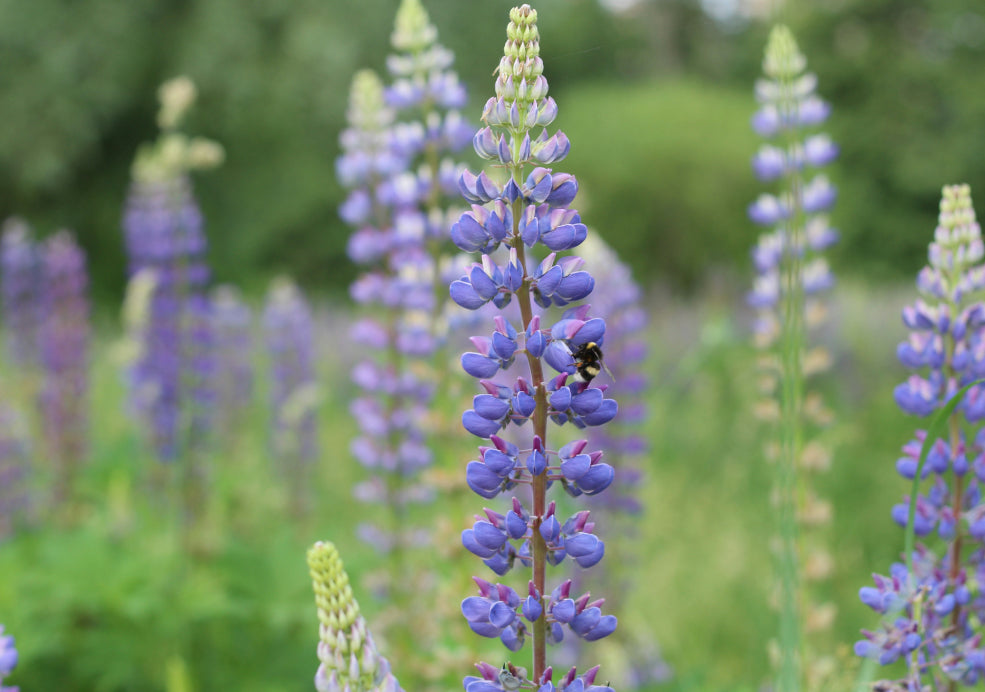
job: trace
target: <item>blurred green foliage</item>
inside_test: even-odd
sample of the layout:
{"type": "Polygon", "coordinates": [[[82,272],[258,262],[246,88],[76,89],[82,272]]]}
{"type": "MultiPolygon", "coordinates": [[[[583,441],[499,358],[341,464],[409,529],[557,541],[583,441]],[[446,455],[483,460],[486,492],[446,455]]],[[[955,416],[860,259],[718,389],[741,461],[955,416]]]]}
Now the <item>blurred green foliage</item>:
{"type": "Polygon", "coordinates": [[[741,212],[758,193],[758,185],[748,172],[748,153],[756,148],[756,138],[747,126],[749,103],[748,96],[693,81],[665,81],[652,84],[632,86],[595,84],[577,89],[565,97],[558,123],[572,141],[572,152],[565,163],[567,169],[577,171],[580,186],[579,205],[583,220],[598,231],[642,276],[667,279],[678,286],[695,287],[712,270],[742,262],[757,233],[741,212]],[[698,153],[716,158],[714,167],[698,157],[698,153]],[[599,111],[604,112],[607,123],[600,122],[599,111]]]}
{"type": "MultiPolygon", "coordinates": [[[[45,233],[61,226],[75,227],[90,255],[98,299],[119,298],[125,276],[119,223],[132,157],[139,143],[154,137],[155,87],[166,78],[185,72],[199,84],[201,98],[187,129],[223,142],[229,159],[222,169],[200,177],[196,185],[207,220],[217,280],[238,282],[256,294],[272,271],[290,271],[308,285],[341,291],[354,274],[344,257],[345,228],[334,212],[343,195],[333,175],[349,80],[359,67],[383,70],[397,0],[328,1],[224,0],[32,0],[29,13],[15,0],[0,0],[0,216],[23,214],[45,233]]],[[[748,273],[746,248],[755,234],[743,211],[759,190],[747,166],[757,143],[747,130],[768,22],[734,17],[711,19],[696,0],[643,0],[625,13],[610,13],[595,0],[544,0],[538,3],[545,69],[575,147],[564,168],[581,177],[586,223],[619,231],[609,234],[640,276],[687,288],[728,265],[748,273]]],[[[967,180],[975,190],[985,177],[985,95],[973,85],[985,65],[985,13],[961,0],[841,0],[836,3],[790,3],[785,13],[820,81],[819,92],[835,106],[828,128],[843,150],[832,172],[841,194],[833,219],[845,236],[838,260],[867,275],[908,275],[919,261],[942,184],[967,180]]],[[[490,92],[510,1],[427,0],[426,5],[473,96],[466,115],[474,121],[490,92]]]]}

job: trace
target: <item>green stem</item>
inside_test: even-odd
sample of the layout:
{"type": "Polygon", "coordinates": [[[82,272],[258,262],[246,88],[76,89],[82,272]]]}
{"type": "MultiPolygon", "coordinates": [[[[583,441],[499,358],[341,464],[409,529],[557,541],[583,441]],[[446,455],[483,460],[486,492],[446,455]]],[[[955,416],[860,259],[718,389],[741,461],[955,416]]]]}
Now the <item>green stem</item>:
{"type": "MultiPolygon", "coordinates": [[[[780,274],[781,320],[780,349],[781,373],[780,454],[777,463],[777,487],[779,534],[778,574],[780,583],[780,618],[779,639],[781,656],[777,692],[799,692],[802,678],[802,639],[801,635],[798,551],[797,496],[799,488],[797,467],[802,445],[805,388],[803,368],[803,353],[806,340],[804,316],[805,300],[803,285],[803,253],[805,246],[803,231],[805,216],[800,202],[803,184],[799,172],[793,172],[789,194],[793,205],[791,217],[784,228],[784,248],[781,258],[780,274]]],[[[788,105],[794,101],[788,80],[784,79],[781,86],[785,93],[784,100],[788,105]]],[[[793,132],[788,130],[785,137],[787,152],[797,145],[793,132]]]]}

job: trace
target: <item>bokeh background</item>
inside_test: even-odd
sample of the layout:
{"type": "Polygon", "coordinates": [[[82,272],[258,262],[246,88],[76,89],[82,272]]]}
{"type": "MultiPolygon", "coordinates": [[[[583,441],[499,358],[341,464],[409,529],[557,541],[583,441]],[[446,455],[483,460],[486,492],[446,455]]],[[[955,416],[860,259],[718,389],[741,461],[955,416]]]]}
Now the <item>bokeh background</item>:
{"type": "MultiPolygon", "coordinates": [[[[830,259],[838,282],[828,343],[836,359],[825,392],[839,422],[832,435],[836,463],[822,490],[835,503],[831,542],[839,561],[829,594],[841,609],[829,646],[851,668],[849,649],[860,627],[876,624],[855,595],[873,570],[884,572],[903,544],[888,511],[905,490],[892,466],[916,424],[895,410],[890,391],[906,375],[894,359],[895,344],[905,335],[898,318],[932,235],[941,185],[960,181],[985,190],[985,8],[966,0],[799,0],[778,8],[763,0],[540,0],[538,8],[545,71],[573,149],[563,168],[579,177],[581,215],[631,266],[647,295],[651,418],[646,430],[652,447],[638,536],[622,559],[639,576],[627,608],[626,625],[651,637],[675,672],[665,690],[754,690],[769,676],[767,645],[776,624],[769,602],[770,480],[750,412],[756,400],[748,317],[741,300],[752,274],[748,252],[758,233],[744,211],[761,190],[748,166],[758,142],[749,125],[765,39],[775,17],[790,24],[833,112],[826,128],[843,152],[830,172],[840,194],[833,218],[843,237],[830,259]]],[[[338,541],[357,584],[375,559],[351,533],[351,485],[362,473],[348,457],[348,285],[357,272],[344,255],[349,230],[336,216],[343,194],[333,172],[352,74],[365,66],[383,72],[397,0],[0,0],[0,215],[28,218],[41,237],[68,226],[88,253],[98,324],[97,351],[117,339],[126,263],[119,220],[137,145],[155,137],[156,88],[165,79],[184,73],[196,82],[200,97],[185,130],[223,143],[226,164],[196,179],[216,281],[235,283],[257,302],[272,276],[288,272],[314,297],[321,315],[319,376],[326,393],[319,412],[323,447],[316,515],[301,527],[282,516],[280,500],[264,493],[262,424],[237,443],[218,479],[227,502],[205,555],[190,560],[171,552],[166,524],[130,477],[146,459],[122,419],[125,394],[111,356],[94,362],[94,462],[85,482],[91,508],[82,529],[41,528],[0,547],[0,619],[19,640],[23,690],[310,690],[316,632],[303,551],[317,537],[338,541]]],[[[477,122],[501,52],[509,0],[425,0],[425,5],[470,92],[466,116],[477,122]]],[[[416,652],[449,690],[468,669],[454,669],[474,648],[454,602],[447,628],[448,657],[416,652]]],[[[470,497],[441,505],[431,517],[451,546],[435,555],[432,570],[457,559],[456,534],[481,503],[470,497]]],[[[440,460],[451,471],[468,458],[471,440],[462,440],[440,460]]],[[[387,608],[367,593],[359,596],[370,619],[387,608]]],[[[448,579],[466,595],[468,560],[448,579]]],[[[414,654],[401,649],[394,666],[411,665],[414,654]]]]}
{"type": "MultiPolygon", "coordinates": [[[[273,272],[289,270],[307,287],[341,293],[353,275],[344,257],[345,227],[335,214],[342,195],[333,173],[351,75],[362,66],[383,71],[396,0],[254,0],[32,1],[29,12],[18,2],[0,4],[0,114],[0,216],[23,214],[44,232],[64,225],[75,229],[90,257],[98,298],[118,300],[126,277],[119,229],[121,200],[135,148],[154,136],[155,88],[166,78],[187,73],[199,87],[200,99],[187,130],[221,141],[229,158],[219,174],[201,177],[196,190],[208,222],[212,264],[219,280],[257,286],[273,272]]],[[[583,211],[644,281],[692,291],[723,270],[748,275],[747,249],[754,235],[739,213],[758,192],[747,165],[756,141],[746,124],[754,109],[751,92],[774,8],[764,0],[657,0],[603,4],[597,0],[547,0],[539,5],[546,73],[561,107],[559,125],[575,141],[569,165],[584,183],[583,211]]],[[[843,151],[836,177],[843,240],[837,260],[839,272],[882,278],[907,277],[920,260],[943,182],[980,181],[985,173],[985,142],[977,125],[985,116],[985,94],[979,86],[985,59],[985,16],[976,4],[958,0],[836,0],[787,3],[780,15],[793,29],[835,112],[828,129],[843,151]]],[[[428,9],[469,90],[473,121],[489,93],[503,32],[495,30],[512,3],[432,0],[428,9]]]]}

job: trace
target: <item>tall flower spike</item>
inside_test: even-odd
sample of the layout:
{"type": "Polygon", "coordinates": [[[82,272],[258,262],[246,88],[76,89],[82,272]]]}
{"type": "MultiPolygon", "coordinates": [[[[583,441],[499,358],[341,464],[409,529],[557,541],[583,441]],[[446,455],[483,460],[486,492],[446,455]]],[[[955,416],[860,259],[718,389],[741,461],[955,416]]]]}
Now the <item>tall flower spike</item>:
{"type": "Polygon", "coordinates": [[[9,356],[14,366],[37,366],[39,332],[41,320],[41,312],[39,303],[40,285],[40,254],[27,224],[19,218],[11,218],[4,222],[0,236],[0,287],[2,315],[9,356]]]}
{"type": "Polygon", "coordinates": [[[360,612],[338,551],[333,544],[319,541],[308,551],[307,559],[314,590],[319,622],[319,641],[317,652],[320,663],[314,679],[315,689],[319,692],[403,692],[391,670],[389,662],[379,652],[360,612]]]}
{"type": "Polygon", "coordinates": [[[263,324],[270,365],[270,383],[272,422],[272,445],[276,467],[287,481],[290,488],[291,506],[302,515],[307,510],[311,468],[318,454],[316,414],[320,396],[314,370],[314,346],[313,321],[310,307],[298,287],[289,279],[278,279],[271,285],[263,315],[263,324]]]}
{"type": "Polygon", "coordinates": [[[819,497],[811,486],[810,477],[830,465],[830,456],[817,436],[830,417],[817,394],[807,391],[806,380],[827,368],[830,358],[823,347],[810,347],[811,334],[824,325],[825,308],[823,295],[834,283],[821,252],[838,239],[824,212],[834,203],[835,193],[825,176],[810,172],[834,160],[838,151],[826,135],[809,132],[826,118],[829,107],[814,95],[816,76],[804,72],[807,64],[788,28],[777,25],[771,32],[763,64],[766,77],[756,83],[756,96],[761,105],[751,124],[767,141],[752,160],[755,173],[762,181],[777,181],[777,192],[763,195],[748,209],[752,221],[772,228],[760,237],[752,255],[757,277],[748,301],[756,311],[756,343],[760,350],[760,416],[775,426],[779,441],[767,444],[767,456],[776,468],[774,497],[779,525],[776,559],[780,613],[778,691],[787,692],[797,689],[819,690],[831,687],[825,671],[833,670],[832,662],[817,654],[816,633],[830,628],[835,612],[833,604],[816,602],[808,584],[827,577],[832,561],[824,545],[821,528],[830,524],[830,503],[819,497]]]}
{"type": "Polygon", "coordinates": [[[511,9],[506,42],[495,86],[496,96],[488,100],[482,115],[485,125],[474,135],[473,146],[480,156],[498,163],[510,176],[504,181],[464,172],[458,185],[472,207],[452,227],[452,240],[465,252],[479,252],[482,257],[449,287],[453,301],[472,311],[492,302],[500,311],[513,302],[519,309],[520,324],[514,327],[504,311],[494,317],[491,333],[471,337],[475,351],[462,355],[463,370],[480,380],[481,392],[461,418],[467,431],[490,442],[466,468],[466,482],[479,496],[491,499],[522,484],[532,489],[532,501],[526,506],[515,496],[502,512],[487,508],[462,535],[462,544],[498,576],[517,568],[530,571],[525,597],[510,587],[474,577],[479,593],[462,601],[461,610],[470,628],[481,636],[498,638],[512,652],[520,651],[528,637],[532,639],[532,669],[478,663],[478,675],[464,678],[465,692],[489,692],[531,686],[545,692],[568,688],[610,689],[593,686],[597,666],[578,678],[573,668],[555,685],[546,658],[546,643],[558,643],[568,634],[592,641],[608,636],[616,629],[616,617],[602,613],[603,598],[593,601],[588,594],[572,598],[570,579],[549,587],[546,580],[546,564],[559,565],[567,556],[584,568],[600,562],[605,549],[586,510],[564,520],[557,516],[557,503],[547,501],[548,486],[563,488],[573,496],[599,494],[611,484],[614,474],[600,450],[588,450],[585,439],[551,450],[547,422],[572,423],[580,428],[605,424],[616,415],[617,402],[604,396],[605,388],[590,384],[599,373],[606,328],[604,319],[588,317],[589,305],[568,306],[591,293],[595,282],[578,257],[557,258],[556,251],[576,248],[588,233],[576,210],[568,208],[578,190],[575,177],[543,167],[566,156],[569,142],[561,132],[549,137],[544,129],[558,112],[543,75],[536,11],[525,5],[511,9]],[[533,438],[522,447],[504,438],[510,423],[519,425],[531,420],[533,438]],[[548,325],[545,311],[553,305],[569,307],[557,322],[548,325]],[[508,372],[516,362],[527,365],[518,375],[508,372]],[[493,380],[502,370],[512,386],[493,380]],[[545,363],[558,373],[552,378],[545,370],[545,363]]]}
{"type": "MultiPolygon", "coordinates": [[[[864,638],[855,645],[856,654],[877,659],[883,666],[903,658],[909,670],[899,689],[955,690],[957,685],[975,686],[985,678],[985,651],[979,630],[985,614],[985,595],[982,591],[982,575],[985,571],[985,506],[981,501],[985,469],[985,386],[972,387],[949,418],[946,436],[933,441],[921,478],[925,491],[917,496],[913,530],[920,539],[911,558],[912,572],[902,562],[891,565],[889,576],[874,575],[875,585],[859,589],[861,601],[886,618],[878,631],[863,631],[864,638]]],[[[894,391],[896,404],[906,413],[926,418],[947,403],[961,387],[985,376],[985,305],[978,299],[985,286],[985,249],[967,185],[944,186],[938,225],[929,248],[929,263],[917,276],[918,300],[903,310],[903,322],[912,332],[896,351],[902,364],[916,372],[894,391]]],[[[926,431],[917,429],[914,439],[903,445],[903,455],[896,463],[897,472],[910,484],[914,479],[926,431]]],[[[910,497],[892,508],[892,519],[904,528],[908,523],[910,497]]]]}
{"type": "Polygon", "coordinates": [[[55,465],[56,473],[54,494],[56,502],[64,502],[73,490],[75,477],[87,451],[88,426],[87,415],[89,329],[88,279],[85,255],[70,232],[62,231],[47,240],[42,249],[43,299],[44,321],[41,328],[41,356],[44,379],[40,398],[47,450],[55,465]]]}
{"type": "MultiPolygon", "coordinates": [[[[131,373],[131,391],[137,410],[142,413],[154,453],[163,461],[174,461],[181,453],[198,448],[209,431],[213,394],[209,389],[213,368],[209,302],[205,290],[211,274],[205,259],[206,244],[201,213],[194,198],[188,174],[192,169],[213,167],[222,161],[222,149],[216,143],[202,139],[190,139],[173,129],[195,95],[183,79],[165,84],[161,90],[162,107],[159,119],[164,129],[156,141],[139,149],[132,169],[132,180],[123,221],[131,277],[143,271],[153,272],[154,281],[140,361],[136,362],[131,373]]],[[[186,479],[195,479],[203,475],[203,468],[188,468],[186,479]]]]}
{"type": "MultiPolygon", "coordinates": [[[[385,553],[422,544],[421,530],[406,521],[407,506],[430,500],[430,493],[420,480],[421,471],[432,464],[433,454],[425,442],[427,408],[433,393],[433,384],[412,365],[434,353],[430,321],[436,301],[431,273],[432,261],[425,247],[425,227],[420,210],[422,183],[407,167],[417,150],[398,137],[394,109],[386,103],[383,84],[373,71],[362,71],[355,76],[350,97],[349,126],[341,135],[343,153],[336,164],[341,182],[351,190],[339,215],[357,229],[349,240],[349,257],[365,269],[351,287],[352,298],[363,306],[363,316],[353,327],[353,338],[364,347],[364,357],[351,374],[360,391],[349,407],[360,429],[350,448],[354,457],[373,474],[355,489],[358,499],[385,507],[384,511],[366,513],[374,519],[360,524],[359,535],[385,553]]],[[[402,589],[406,581],[402,575],[383,576],[384,589],[402,589]]]]}
{"type": "Polygon", "coordinates": [[[220,440],[231,443],[237,439],[236,431],[253,399],[254,377],[253,315],[250,307],[243,299],[238,289],[230,285],[221,285],[212,290],[211,301],[213,318],[216,365],[214,386],[216,394],[217,424],[220,440]]]}

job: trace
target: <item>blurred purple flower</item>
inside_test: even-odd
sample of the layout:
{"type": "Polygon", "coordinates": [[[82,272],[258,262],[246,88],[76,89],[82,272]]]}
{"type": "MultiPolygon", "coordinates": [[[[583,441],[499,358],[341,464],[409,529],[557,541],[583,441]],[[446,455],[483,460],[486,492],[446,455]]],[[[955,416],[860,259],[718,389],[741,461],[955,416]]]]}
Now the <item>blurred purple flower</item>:
{"type": "MultiPolygon", "coordinates": [[[[985,387],[971,387],[951,416],[947,438],[933,440],[921,477],[929,480],[916,499],[914,534],[929,542],[935,535],[943,545],[938,553],[919,542],[912,556],[912,574],[904,564],[893,564],[889,576],[874,575],[875,587],[862,587],[859,599],[886,619],[878,631],[865,631],[854,649],[859,656],[874,658],[884,665],[904,658],[909,670],[902,684],[952,689],[956,683],[973,687],[985,678],[985,651],[978,625],[985,616],[985,602],[981,590],[985,569],[985,516],[981,484],[985,479],[985,429],[978,426],[985,417],[985,387]]],[[[939,220],[928,254],[930,263],[919,273],[917,282],[920,299],[903,310],[903,322],[912,332],[896,351],[902,363],[916,372],[894,390],[895,400],[903,412],[924,417],[932,415],[954,397],[958,389],[985,376],[985,306],[978,298],[985,287],[985,249],[967,184],[944,187],[939,220]]],[[[895,467],[902,477],[913,480],[926,432],[918,429],[915,439],[907,443],[895,467]]],[[[905,527],[909,518],[909,496],[890,512],[895,522],[905,527]]]]}
{"type": "Polygon", "coordinates": [[[270,382],[272,433],[272,446],[277,469],[289,480],[293,506],[303,513],[307,507],[311,468],[318,455],[317,426],[317,408],[320,398],[314,370],[314,341],[311,309],[298,287],[291,280],[281,279],[271,285],[263,315],[263,328],[270,364],[270,382]]]}
{"type": "Polygon", "coordinates": [[[13,365],[20,367],[37,366],[39,349],[39,332],[41,320],[40,294],[41,286],[41,263],[39,250],[31,235],[30,229],[24,221],[18,218],[11,218],[3,223],[0,239],[0,290],[3,321],[8,350],[13,365]]]}
{"type": "Polygon", "coordinates": [[[88,357],[90,340],[88,286],[85,255],[70,232],[63,231],[47,239],[42,249],[43,294],[42,299],[44,318],[41,328],[41,358],[44,378],[40,398],[46,446],[56,468],[55,501],[63,501],[72,492],[76,473],[87,452],[88,440],[88,357]]]}

